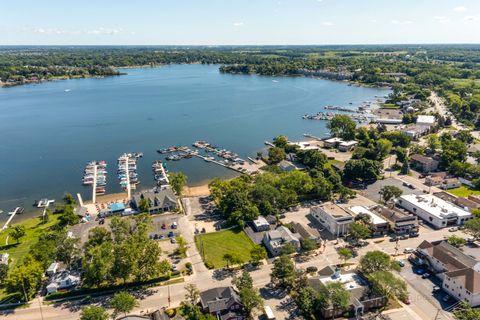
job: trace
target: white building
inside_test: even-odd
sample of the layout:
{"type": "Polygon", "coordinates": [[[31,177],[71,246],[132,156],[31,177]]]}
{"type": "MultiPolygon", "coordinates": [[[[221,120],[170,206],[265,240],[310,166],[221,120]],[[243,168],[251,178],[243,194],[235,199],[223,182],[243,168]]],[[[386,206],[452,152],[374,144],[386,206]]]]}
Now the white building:
{"type": "Polygon", "coordinates": [[[349,140],[351,141],[345,141],[341,142],[338,146],[338,150],[343,152],[347,152],[353,150],[358,144],[358,142],[354,140],[349,140]]]}
{"type": "Polygon", "coordinates": [[[420,253],[432,272],[443,281],[442,288],[451,296],[460,301],[464,301],[473,307],[480,306],[480,262],[444,241],[433,243],[424,240],[419,246],[416,251],[420,253]]]}
{"type": "Polygon", "coordinates": [[[403,195],[397,200],[397,204],[429,223],[437,228],[441,228],[454,225],[462,225],[472,217],[471,213],[449,202],[430,194],[417,195],[413,194],[409,194],[407,195],[403,195]]]}
{"type": "Polygon", "coordinates": [[[253,220],[253,224],[255,231],[260,232],[262,231],[266,231],[270,229],[270,225],[269,223],[264,216],[260,216],[255,220],[253,220]]]}
{"type": "Polygon", "coordinates": [[[325,203],[319,206],[311,207],[310,215],[329,231],[332,235],[337,236],[342,236],[348,233],[349,226],[353,221],[353,216],[336,204],[329,202],[330,203],[325,203]]]}
{"type": "Polygon", "coordinates": [[[429,130],[431,127],[435,125],[435,118],[434,116],[426,115],[420,115],[417,117],[416,124],[416,125],[423,128],[425,132],[426,131],[429,130]]]}
{"type": "Polygon", "coordinates": [[[0,264],[3,264],[8,265],[9,261],[9,254],[7,253],[4,253],[0,254],[0,264]]]}
{"type": "Polygon", "coordinates": [[[389,224],[388,221],[366,208],[362,206],[353,206],[348,209],[354,214],[352,215],[356,216],[362,214],[367,216],[370,217],[370,228],[373,234],[373,236],[380,236],[385,234],[388,233],[389,228],[389,224]]]}

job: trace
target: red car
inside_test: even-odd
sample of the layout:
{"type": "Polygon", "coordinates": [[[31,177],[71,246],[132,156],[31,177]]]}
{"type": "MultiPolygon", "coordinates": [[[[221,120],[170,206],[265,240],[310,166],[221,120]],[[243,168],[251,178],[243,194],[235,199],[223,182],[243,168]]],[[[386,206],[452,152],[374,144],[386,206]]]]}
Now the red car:
{"type": "Polygon", "coordinates": [[[162,224],[161,229],[166,229],[166,224],[164,224],[166,223],[162,224]]]}

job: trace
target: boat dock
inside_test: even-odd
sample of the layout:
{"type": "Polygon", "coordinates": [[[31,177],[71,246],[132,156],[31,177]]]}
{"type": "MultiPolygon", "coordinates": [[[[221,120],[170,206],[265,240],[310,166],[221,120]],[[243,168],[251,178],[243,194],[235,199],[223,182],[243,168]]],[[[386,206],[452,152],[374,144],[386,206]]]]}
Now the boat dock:
{"type": "Polygon", "coordinates": [[[152,169],[154,174],[154,178],[156,182],[158,187],[162,188],[166,188],[169,186],[169,182],[168,175],[161,160],[155,160],[152,165],[152,169]]]}
{"type": "Polygon", "coordinates": [[[4,230],[8,228],[8,226],[15,216],[15,215],[23,212],[24,210],[25,209],[21,207],[17,207],[12,211],[7,214],[11,216],[9,218],[6,222],[2,228],[2,230],[4,230]]]}
{"type": "Polygon", "coordinates": [[[95,203],[96,201],[96,196],[105,194],[105,192],[107,173],[106,169],[107,165],[106,162],[102,160],[103,161],[92,161],[87,164],[84,172],[83,181],[83,185],[88,186],[92,186],[92,202],[95,203]]]}
{"type": "Polygon", "coordinates": [[[120,184],[125,191],[127,191],[128,199],[132,198],[131,197],[131,190],[136,190],[136,185],[140,183],[138,179],[137,168],[137,160],[143,156],[143,153],[125,153],[119,157],[117,161],[118,165],[118,169],[117,172],[119,181],[120,179],[120,184]]]}

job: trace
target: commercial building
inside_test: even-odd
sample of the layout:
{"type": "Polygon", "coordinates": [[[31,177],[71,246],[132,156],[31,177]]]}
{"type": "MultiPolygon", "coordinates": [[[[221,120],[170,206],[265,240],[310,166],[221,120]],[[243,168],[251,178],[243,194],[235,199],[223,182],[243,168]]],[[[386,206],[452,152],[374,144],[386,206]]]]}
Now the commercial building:
{"type": "Polygon", "coordinates": [[[416,215],[436,228],[442,228],[454,225],[462,225],[473,216],[470,212],[440,198],[430,194],[417,195],[413,194],[401,195],[397,200],[397,204],[412,213],[416,215]]]}
{"type": "Polygon", "coordinates": [[[417,249],[417,255],[420,255],[421,260],[436,276],[442,280],[442,288],[450,295],[459,301],[463,301],[473,307],[480,306],[480,262],[444,241],[433,242],[423,241],[417,249]]]}
{"type": "Polygon", "coordinates": [[[349,140],[351,141],[345,141],[341,142],[338,146],[338,150],[344,152],[352,151],[358,144],[358,142],[354,140],[349,140]]]}
{"type": "Polygon", "coordinates": [[[149,213],[157,213],[161,212],[172,211],[177,208],[177,199],[171,188],[166,189],[162,189],[157,192],[151,190],[138,193],[134,194],[131,199],[130,204],[131,208],[139,212],[143,211],[141,208],[141,204],[145,201],[147,201],[149,213]]]}
{"type": "Polygon", "coordinates": [[[407,213],[399,210],[395,208],[389,208],[379,205],[378,205],[371,209],[373,211],[384,218],[388,221],[390,226],[390,230],[394,232],[397,235],[413,234],[417,234],[419,230],[418,219],[416,215],[407,213]]]}
{"type": "Polygon", "coordinates": [[[296,250],[300,250],[300,234],[292,233],[288,228],[284,226],[280,226],[275,230],[270,231],[264,234],[263,243],[268,250],[273,256],[277,256],[281,254],[283,247],[287,244],[293,245],[296,250]]]}
{"type": "Polygon", "coordinates": [[[330,138],[323,141],[323,147],[326,148],[337,148],[337,147],[340,143],[344,142],[341,138],[335,137],[331,138],[330,138]]]}
{"type": "Polygon", "coordinates": [[[362,206],[353,206],[348,209],[353,213],[353,216],[364,215],[369,217],[370,222],[369,226],[373,236],[382,236],[388,233],[389,227],[389,223],[383,218],[366,208],[362,206]]]}
{"type": "Polygon", "coordinates": [[[435,118],[434,116],[426,115],[419,115],[416,120],[416,125],[419,127],[423,128],[424,132],[428,131],[429,129],[435,125],[435,118]]]}
{"type": "Polygon", "coordinates": [[[310,215],[329,231],[333,235],[337,237],[342,236],[348,233],[349,226],[353,221],[352,215],[336,204],[331,202],[320,205],[311,208],[310,215]]]}

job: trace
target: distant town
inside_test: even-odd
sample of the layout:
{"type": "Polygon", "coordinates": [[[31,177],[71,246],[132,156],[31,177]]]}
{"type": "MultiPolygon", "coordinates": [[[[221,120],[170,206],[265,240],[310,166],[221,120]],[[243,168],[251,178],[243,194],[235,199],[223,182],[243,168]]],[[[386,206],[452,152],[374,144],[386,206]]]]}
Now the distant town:
{"type": "MultiPolygon", "coordinates": [[[[73,190],[60,200],[42,199],[36,204],[42,215],[16,223],[15,216],[22,214],[24,208],[15,207],[0,234],[0,305],[2,317],[14,319],[187,319],[270,319],[479,319],[480,293],[480,88],[478,67],[465,66],[465,79],[428,82],[446,69],[454,74],[459,63],[432,64],[419,53],[392,53],[382,58],[374,80],[369,71],[353,69],[359,61],[350,59],[350,67],[344,69],[296,67],[295,71],[274,61],[265,61],[252,54],[243,65],[236,54],[207,50],[207,62],[220,55],[224,60],[221,72],[269,75],[268,67],[277,66],[273,75],[292,76],[305,75],[345,81],[345,85],[385,85],[393,88],[390,94],[359,106],[326,106],[318,114],[297,116],[304,119],[325,121],[329,134],[323,138],[307,132],[300,142],[280,134],[264,142],[266,150],[244,159],[233,151],[203,140],[194,141],[188,146],[164,146],[157,150],[158,159],[151,164],[155,188],[143,188],[136,168],[144,153],[128,151],[111,164],[97,158],[87,162],[79,180],[93,195],[87,200],[73,190]],[[186,174],[167,170],[167,161],[181,161],[195,157],[213,166],[220,166],[236,173],[232,179],[215,179],[201,186],[188,186],[186,174]],[[106,192],[107,170],[115,173],[123,192],[112,194],[106,192]],[[426,74],[399,71],[398,64],[407,66],[416,61],[426,74]]],[[[31,74],[19,75],[17,70],[4,71],[0,78],[6,85],[23,84],[36,80],[31,74]]],[[[438,60],[446,59],[456,49],[434,48],[438,60]]],[[[46,69],[25,65],[22,70],[51,76],[46,69]]],[[[68,50],[64,53],[55,51],[51,59],[73,54],[68,50]]],[[[161,59],[172,59],[173,53],[166,49],[161,59]]],[[[375,64],[366,52],[360,59],[375,64]]],[[[351,48],[332,50],[342,60],[340,53],[351,48]]],[[[91,54],[95,61],[104,51],[91,54]]],[[[183,49],[189,56],[200,52],[183,49]]]]}

